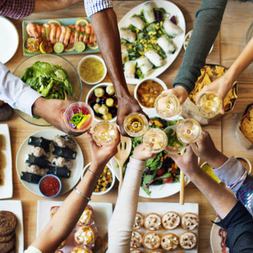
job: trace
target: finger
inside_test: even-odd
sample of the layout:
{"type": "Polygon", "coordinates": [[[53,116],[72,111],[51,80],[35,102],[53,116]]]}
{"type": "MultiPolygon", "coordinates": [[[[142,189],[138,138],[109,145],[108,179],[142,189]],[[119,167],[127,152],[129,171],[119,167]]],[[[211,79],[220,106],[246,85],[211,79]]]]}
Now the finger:
{"type": "Polygon", "coordinates": [[[191,144],[190,145],[190,146],[195,154],[198,155],[199,151],[198,153],[198,147],[197,143],[193,143],[191,144]]]}

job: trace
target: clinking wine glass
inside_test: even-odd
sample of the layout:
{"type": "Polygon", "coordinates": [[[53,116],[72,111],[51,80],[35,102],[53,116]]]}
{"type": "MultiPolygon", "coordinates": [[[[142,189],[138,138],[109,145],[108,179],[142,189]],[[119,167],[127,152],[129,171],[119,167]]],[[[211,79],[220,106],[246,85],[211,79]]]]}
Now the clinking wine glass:
{"type": "Polygon", "coordinates": [[[222,105],[222,101],[220,97],[218,97],[215,93],[207,92],[209,93],[204,93],[198,100],[196,104],[202,116],[208,119],[214,118],[216,116],[221,113],[222,105]]]}
{"type": "Polygon", "coordinates": [[[132,137],[139,137],[143,135],[147,131],[149,126],[147,118],[142,114],[140,113],[132,113],[125,117],[123,125],[124,129],[129,136],[132,137]]]}
{"type": "Polygon", "coordinates": [[[165,119],[173,117],[182,113],[182,108],[180,102],[177,97],[174,94],[166,92],[162,92],[156,99],[155,104],[155,108],[157,113],[161,118],[165,119]]]}

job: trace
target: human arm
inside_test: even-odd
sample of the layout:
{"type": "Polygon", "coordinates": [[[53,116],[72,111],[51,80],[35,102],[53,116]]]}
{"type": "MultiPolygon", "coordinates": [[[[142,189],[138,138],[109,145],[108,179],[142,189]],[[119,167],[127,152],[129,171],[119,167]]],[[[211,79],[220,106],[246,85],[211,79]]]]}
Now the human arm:
{"type": "Polygon", "coordinates": [[[202,0],[202,4],[196,14],[196,18],[191,39],[184,56],[183,62],[175,79],[173,85],[174,89],[172,89],[175,95],[177,95],[180,101],[184,102],[190,92],[193,90],[195,82],[200,74],[200,69],[204,66],[206,59],[211,47],[212,46],[219,31],[223,15],[227,2],[227,0],[202,0]],[[177,90],[177,86],[183,87],[181,88],[183,89],[177,90]]]}
{"type": "MultiPolygon", "coordinates": [[[[32,244],[35,249],[39,249],[43,253],[50,253],[54,252],[59,245],[70,233],[73,229],[87,204],[90,197],[96,185],[97,180],[102,171],[109,160],[117,151],[117,146],[119,142],[119,133],[117,137],[113,143],[109,145],[101,147],[98,147],[89,135],[86,135],[91,146],[90,148],[92,156],[91,165],[87,171],[84,178],[80,182],[76,187],[77,191],[76,190],[72,191],[68,197],[65,200],[60,208],[52,218],[45,228],[41,231],[39,235],[32,244]]],[[[29,251],[25,253],[33,253],[33,251],[29,251]]]]}
{"type": "Polygon", "coordinates": [[[122,135],[126,133],[123,128],[123,121],[125,117],[129,114],[133,112],[140,112],[141,108],[136,100],[130,94],[126,82],[123,71],[121,56],[121,50],[120,39],[117,22],[117,18],[115,13],[112,7],[112,1],[105,1],[99,0],[93,1],[93,5],[90,0],[85,0],[85,8],[88,16],[91,16],[92,22],[101,52],[106,63],[108,71],[115,88],[118,100],[118,108],[117,121],[120,127],[122,135]]]}
{"type": "Polygon", "coordinates": [[[108,248],[108,253],[128,253],[130,249],[130,243],[132,231],[132,227],[134,223],[138,202],[138,198],[140,185],[145,163],[144,161],[152,156],[152,152],[142,144],[135,149],[132,157],[131,157],[127,167],[122,187],[119,194],[114,211],[113,215],[110,222],[108,230],[108,239],[109,243],[108,248]]]}
{"type": "Polygon", "coordinates": [[[248,175],[248,171],[243,167],[240,161],[233,157],[229,158],[220,152],[215,146],[208,132],[203,131],[201,136],[196,143],[192,144],[191,146],[196,155],[200,157],[204,161],[205,161],[213,168],[215,173],[221,181],[225,183],[228,188],[231,189],[236,196],[248,210],[253,216],[253,177],[250,175],[248,175]]]}

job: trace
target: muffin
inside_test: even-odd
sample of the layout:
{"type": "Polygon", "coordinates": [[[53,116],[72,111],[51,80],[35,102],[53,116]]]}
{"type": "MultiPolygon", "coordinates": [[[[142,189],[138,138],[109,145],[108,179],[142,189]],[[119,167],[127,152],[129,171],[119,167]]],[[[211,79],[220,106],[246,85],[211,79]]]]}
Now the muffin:
{"type": "Polygon", "coordinates": [[[133,248],[139,248],[141,247],[143,242],[143,238],[141,233],[137,231],[134,231],[133,230],[131,239],[130,243],[130,247],[133,248]]]}
{"type": "Polygon", "coordinates": [[[164,234],[161,239],[161,247],[165,250],[169,251],[174,250],[178,247],[179,243],[179,239],[178,236],[172,233],[168,233],[170,234],[164,234]]]}
{"type": "Polygon", "coordinates": [[[167,213],[163,215],[162,220],[162,224],[165,229],[170,230],[177,228],[180,224],[180,217],[178,213],[171,211],[167,212],[167,213]]]}
{"type": "Polygon", "coordinates": [[[186,250],[193,249],[195,246],[196,248],[197,240],[197,236],[192,232],[185,232],[185,233],[181,235],[179,240],[180,244],[181,247],[186,250]]]}
{"type": "Polygon", "coordinates": [[[145,218],[144,223],[144,227],[148,230],[155,231],[160,229],[161,227],[161,218],[158,214],[154,213],[152,213],[148,214],[145,218]]]}
{"type": "Polygon", "coordinates": [[[181,224],[183,229],[192,231],[198,228],[199,224],[199,219],[197,214],[193,213],[192,213],[188,212],[190,213],[185,213],[182,217],[181,224]]]}
{"type": "Polygon", "coordinates": [[[141,228],[142,226],[143,228],[144,222],[144,218],[142,214],[138,212],[136,213],[135,222],[133,226],[133,230],[137,230],[141,228]]]}
{"type": "Polygon", "coordinates": [[[161,244],[161,240],[159,234],[155,232],[149,232],[145,234],[143,238],[143,244],[145,248],[149,249],[154,250],[159,248],[161,244]]]}

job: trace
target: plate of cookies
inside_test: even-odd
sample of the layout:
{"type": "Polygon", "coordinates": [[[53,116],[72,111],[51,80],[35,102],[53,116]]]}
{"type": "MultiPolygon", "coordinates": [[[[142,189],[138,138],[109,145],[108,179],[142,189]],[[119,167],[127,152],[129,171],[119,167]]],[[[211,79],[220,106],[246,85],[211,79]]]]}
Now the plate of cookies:
{"type": "MultiPolygon", "coordinates": [[[[85,209],[79,219],[75,227],[70,234],[66,240],[65,240],[59,245],[57,253],[72,253],[85,252],[90,253],[94,252],[99,253],[105,253],[107,246],[107,238],[108,224],[112,214],[112,203],[98,203],[90,202],[85,209]]],[[[38,201],[37,210],[37,236],[55,214],[58,210],[62,204],[62,202],[46,201],[38,201]]]]}
{"type": "Polygon", "coordinates": [[[23,221],[22,206],[21,201],[15,200],[11,200],[9,201],[0,201],[0,225],[1,223],[0,230],[0,252],[3,253],[17,253],[24,252],[24,240],[23,225],[23,221]]]}
{"type": "Polygon", "coordinates": [[[186,203],[182,205],[175,203],[169,203],[149,202],[141,203],[138,204],[138,210],[136,216],[131,239],[131,253],[155,252],[157,253],[168,252],[177,252],[198,253],[198,238],[199,216],[199,208],[198,204],[192,203],[186,203]]]}

